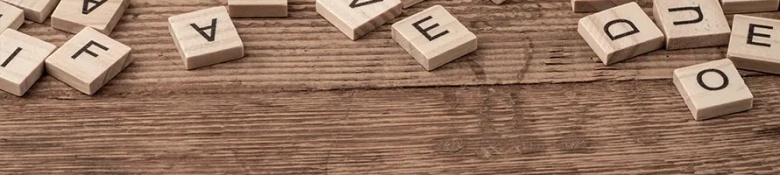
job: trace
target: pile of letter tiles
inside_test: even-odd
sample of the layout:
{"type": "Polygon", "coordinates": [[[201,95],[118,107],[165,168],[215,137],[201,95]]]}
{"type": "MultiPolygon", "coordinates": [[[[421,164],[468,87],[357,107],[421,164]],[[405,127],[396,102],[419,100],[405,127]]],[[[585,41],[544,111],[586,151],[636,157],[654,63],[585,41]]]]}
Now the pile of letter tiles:
{"type": "MultiPolygon", "coordinates": [[[[608,66],[664,47],[669,50],[724,46],[728,45],[728,58],[678,69],[673,72],[673,81],[696,120],[702,120],[752,109],[753,96],[737,70],[742,69],[780,75],[780,59],[770,56],[780,54],[780,48],[772,48],[780,43],[773,35],[780,35],[780,20],[735,14],[732,26],[727,21],[726,14],[778,11],[779,0],[653,0],[652,18],[633,0],[571,0],[572,11],[576,13],[595,12],[579,21],[578,32],[604,64],[608,66]]],[[[129,56],[132,48],[108,37],[128,7],[130,0],[0,0],[0,89],[22,97],[44,72],[85,94],[92,95],[134,61],[129,56]],[[76,34],[59,47],[17,31],[25,19],[42,24],[50,16],[52,28],[76,34]]],[[[183,61],[184,68],[190,70],[238,59],[244,58],[244,45],[231,18],[264,18],[288,16],[288,0],[228,0],[227,6],[217,6],[168,17],[169,31],[183,61]]],[[[431,71],[478,49],[477,37],[442,5],[433,6],[392,24],[391,37],[427,71],[431,71]]],[[[355,41],[402,14],[403,10],[425,0],[316,0],[316,12],[350,39],[355,41]]],[[[488,0],[499,5],[507,0],[488,0]]]]}

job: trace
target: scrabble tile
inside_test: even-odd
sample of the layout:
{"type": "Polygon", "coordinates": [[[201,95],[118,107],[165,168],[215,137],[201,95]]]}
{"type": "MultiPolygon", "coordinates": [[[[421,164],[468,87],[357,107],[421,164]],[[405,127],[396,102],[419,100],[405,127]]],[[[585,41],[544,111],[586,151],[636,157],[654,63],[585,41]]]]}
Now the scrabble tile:
{"type": "Polygon", "coordinates": [[[582,18],[579,22],[578,31],[581,35],[606,66],[652,51],[662,48],[664,44],[664,35],[660,30],[638,5],[637,3],[629,3],[582,18]]]}
{"type": "Polygon", "coordinates": [[[0,89],[18,96],[24,95],[27,91],[41,76],[43,72],[43,65],[44,61],[56,48],[56,46],[41,40],[11,29],[7,29],[0,33],[0,62],[0,89]]]}
{"type": "Polygon", "coordinates": [[[422,2],[426,0],[402,0],[403,9],[404,8],[408,8],[412,6],[422,2]]]}
{"type": "Polygon", "coordinates": [[[748,110],[752,108],[753,100],[753,96],[741,77],[733,63],[727,59],[714,61],[683,68],[678,69],[674,71],[673,81],[684,100],[686,104],[696,120],[703,120],[734,113],[748,110]]]}
{"type": "Polygon", "coordinates": [[[288,17],[288,0],[228,0],[228,9],[230,17],[288,17]]]}
{"type": "Polygon", "coordinates": [[[571,0],[572,8],[574,12],[579,13],[592,12],[596,12],[608,9],[624,4],[632,2],[636,2],[636,0],[571,0]]]}
{"type": "Polygon", "coordinates": [[[316,0],[316,11],[348,37],[354,41],[390,20],[393,19],[402,13],[402,3],[398,0],[316,0]]]}
{"type": "Polygon", "coordinates": [[[443,7],[440,5],[436,5],[396,23],[392,25],[392,38],[396,41],[422,65],[426,70],[431,71],[445,64],[476,50],[478,42],[477,37],[462,24],[443,7]]]}
{"type": "Polygon", "coordinates": [[[236,28],[232,22],[225,7],[215,7],[202,10],[174,16],[169,18],[169,30],[180,55],[183,60],[186,69],[193,69],[238,59],[244,57],[244,46],[242,41],[237,32],[236,28]]]}
{"type": "Polygon", "coordinates": [[[31,20],[38,23],[42,23],[47,19],[59,2],[61,0],[0,0],[7,3],[8,3],[24,10],[24,15],[26,19],[31,20]]]}
{"type": "Polygon", "coordinates": [[[654,3],[653,15],[657,24],[666,36],[666,50],[672,50],[694,48],[727,45],[729,41],[731,30],[728,22],[721,8],[718,0],[656,0],[654,3]]]}
{"type": "Polygon", "coordinates": [[[22,25],[24,21],[23,10],[6,3],[0,2],[0,32],[4,31],[6,29],[12,29],[16,30],[17,29],[22,25]]]}
{"type": "Polygon", "coordinates": [[[721,0],[723,9],[726,14],[746,13],[757,12],[762,12],[777,11],[780,4],[780,0],[721,0]]]}
{"type": "Polygon", "coordinates": [[[97,30],[104,34],[109,35],[113,30],[129,5],[129,0],[61,0],[57,8],[52,15],[52,20],[51,24],[53,28],[72,33],[76,33],[82,31],[82,29],[88,26],[97,30]]]}
{"type": "Polygon", "coordinates": [[[501,4],[507,0],[490,0],[496,4],[501,4]]]}
{"type": "Polygon", "coordinates": [[[733,29],[727,54],[727,57],[733,61],[737,68],[776,74],[780,74],[780,58],[777,57],[780,55],[780,20],[740,15],[735,15],[733,22],[733,29]]]}
{"type": "Polygon", "coordinates": [[[92,28],[85,28],[65,43],[45,60],[46,69],[47,73],[81,92],[90,95],[92,95],[117,75],[133,61],[129,56],[131,48],[115,40],[92,28]]]}

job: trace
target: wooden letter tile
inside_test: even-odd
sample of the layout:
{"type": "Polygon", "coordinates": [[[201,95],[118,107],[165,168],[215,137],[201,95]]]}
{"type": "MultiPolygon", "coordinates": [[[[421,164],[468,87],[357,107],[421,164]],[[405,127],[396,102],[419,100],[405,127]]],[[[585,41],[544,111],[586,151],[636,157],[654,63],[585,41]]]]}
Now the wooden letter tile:
{"type": "Polygon", "coordinates": [[[660,30],[638,5],[637,3],[632,2],[582,18],[579,22],[578,31],[581,35],[606,66],[621,61],[652,51],[662,48],[664,44],[664,35],[660,30]]]}
{"type": "Polygon", "coordinates": [[[225,7],[213,7],[207,9],[174,16],[169,18],[169,30],[180,55],[183,60],[186,69],[194,69],[202,67],[238,59],[244,57],[244,45],[225,7]]]}
{"type": "Polygon", "coordinates": [[[348,37],[353,40],[355,40],[359,38],[401,14],[402,12],[402,3],[398,0],[316,0],[316,11],[348,37]]]}
{"type": "Polygon", "coordinates": [[[780,0],[721,0],[723,9],[726,14],[745,13],[758,12],[762,12],[777,11],[780,4],[780,0]]]}
{"type": "Polygon", "coordinates": [[[26,19],[34,21],[38,23],[44,22],[49,16],[55,8],[59,2],[59,0],[1,0],[24,10],[24,15],[26,19]]]}
{"type": "Polygon", "coordinates": [[[693,48],[728,45],[731,30],[729,24],[721,8],[718,0],[656,0],[654,3],[654,16],[658,25],[664,33],[666,37],[666,50],[672,50],[693,48]]]}
{"type": "Polygon", "coordinates": [[[733,30],[728,50],[727,57],[733,61],[737,68],[763,72],[776,74],[780,74],[780,45],[780,20],[740,15],[735,15],[733,22],[733,30]]]}
{"type": "Polygon", "coordinates": [[[16,30],[17,29],[22,25],[24,21],[23,10],[20,9],[9,4],[2,2],[0,2],[0,32],[4,31],[6,29],[12,29],[16,30]]]}
{"type": "Polygon", "coordinates": [[[431,71],[445,64],[476,50],[478,44],[477,37],[462,24],[443,7],[440,5],[436,5],[396,23],[392,27],[392,38],[396,41],[422,65],[426,70],[431,71]]]}
{"type": "Polygon", "coordinates": [[[675,70],[673,79],[674,83],[684,100],[686,104],[696,120],[703,120],[748,110],[752,108],[753,100],[753,96],[741,77],[733,63],[727,59],[714,61],[675,70]]]}
{"type": "Polygon", "coordinates": [[[288,0],[228,0],[228,9],[230,17],[288,17],[288,0]]]}
{"type": "Polygon", "coordinates": [[[412,6],[422,2],[426,0],[401,0],[403,5],[403,8],[408,8],[412,6]]]}
{"type": "Polygon", "coordinates": [[[47,73],[74,88],[85,94],[92,95],[117,75],[133,61],[129,56],[131,48],[107,36],[92,28],[85,28],[74,36],[51,55],[45,61],[47,73]]]}
{"type": "Polygon", "coordinates": [[[55,11],[53,12],[51,24],[53,28],[72,33],[80,32],[85,27],[91,27],[109,36],[129,5],[129,0],[61,0],[55,11]]]}
{"type": "Polygon", "coordinates": [[[636,2],[636,0],[571,0],[572,8],[574,12],[579,13],[592,12],[596,12],[608,9],[624,4],[632,2],[636,2]]]}
{"type": "Polygon", "coordinates": [[[0,89],[15,95],[20,96],[24,95],[27,91],[41,76],[43,72],[44,61],[56,48],[56,46],[41,40],[19,32],[15,30],[9,29],[0,33],[0,89]]]}

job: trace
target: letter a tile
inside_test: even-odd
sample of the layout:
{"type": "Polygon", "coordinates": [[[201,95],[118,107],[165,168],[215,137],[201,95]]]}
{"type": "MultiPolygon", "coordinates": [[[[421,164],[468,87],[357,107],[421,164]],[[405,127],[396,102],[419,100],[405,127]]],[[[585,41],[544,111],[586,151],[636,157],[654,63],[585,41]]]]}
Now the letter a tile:
{"type": "Polygon", "coordinates": [[[728,50],[727,57],[733,61],[737,68],[775,74],[780,74],[780,45],[780,20],[740,15],[735,15],[733,22],[733,29],[728,50]]]}
{"type": "Polygon", "coordinates": [[[202,10],[174,16],[169,18],[169,29],[179,53],[184,62],[185,69],[194,69],[202,67],[238,59],[244,57],[244,45],[225,7],[215,7],[202,10]]]}
{"type": "Polygon", "coordinates": [[[6,29],[17,29],[23,24],[24,20],[23,11],[20,9],[8,4],[1,2],[0,3],[0,32],[2,32],[6,29]]]}
{"type": "Polygon", "coordinates": [[[398,0],[316,0],[316,11],[349,38],[353,40],[356,40],[373,30],[396,17],[402,13],[402,3],[398,0]]]}
{"type": "Polygon", "coordinates": [[[0,89],[15,95],[20,96],[26,93],[29,88],[41,77],[44,69],[44,61],[46,57],[56,49],[55,45],[46,42],[14,30],[9,29],[0,33],[0,89]]]}
{"type": "Polygon", "coordinates": [[[40,23],[44,22],[48,18],[59,2],[59,0],[0,0],[10,4],[24,10],[24,15],[26,19],[40,23]]]}
{"type": "Polygon", "coordinates": [[[57,8],[52,15],[52,27],[66,32],[75,33],[82,31],[83,28],[87,27],[91,27],[99,31],[104,34],[109,35],[113,30],[129,5],[129,0],[61,0],[57,8]]]}
{"type": "Polygon", "coordinates": [[[582,18],[579,22],[578,31],[588,44],[594,51],[605,65],[610,65],[642,54],[662,48],[664,44],[664,35],[660,30],[640,7],[637,3],[632,2],[582,18]]]}
{"type": "Polygon", "coordinates": [[[731,30],[729,24],[720,6],[718,0],[656,0],[654,3],[654,16],[658,25],[666,36],[666,50],[672,50],[693,48],[728,45],[731,30]]]}
{"type": "Polygon", "coordinates": [[[673,81],[689,109],[696,120],[704,120],[720,116],[748,110],[752,108],[753,102],[753,96],[749,89],[746,85],[733,63],[727,59],[715,61],[678,69],[674,71],[673,81]]]}
{"type": "Polygon", "coordinates": [[[443,7],[440,5],[436,5],[396,23],[392,27],[392,38],[396,41],[422,65],[426,70],[430,71],[467,54],[473,52],[477,49],[478,45],[477,37],[462,24],[443,7]]]}
{"type": "Polygon", "coordinates": [[[92,95],[117,75],[125,68],[131,64],[133,60],[129,56],[131,48],[107,36],[92,28],[85,28],[65,43],[60,48],[47,58],[45,62],[46,70],[48,74],[85,94],[92,95]]]}

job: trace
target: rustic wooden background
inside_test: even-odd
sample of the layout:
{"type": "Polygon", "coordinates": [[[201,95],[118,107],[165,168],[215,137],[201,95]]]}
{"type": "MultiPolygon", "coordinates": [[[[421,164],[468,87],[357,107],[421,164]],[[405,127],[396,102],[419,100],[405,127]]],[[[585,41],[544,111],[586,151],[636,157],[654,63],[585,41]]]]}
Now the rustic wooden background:
{"type": "MultiPolygon", "coordinates": [[[[479,37],[481,49],[432,72],[427,72],[391,39],[388,24],[357,41],[350,41],[316,13],[313,0],[290,0],[290,17],[277,19],[234,19],[246,46],[248,56],[243,59],[192,71],[185,71],[167,29],[166,18],[173,15],[224,4],[226,0],[132,0],[131,5],[112,36],[135,49],[132,56],[136,61],[94,96],[87,96],[46,75],[22,98],[0,92],[0,174],[780,174],[780,77],[751,72],[742,72],[755,96],[755,108],[751,111],[700,122],[694,121],[671,81],[672,69],[723,58],[727,47],[672,51],[658,51],[608,67],[601,64],[576,31],[577,20],[585,15],[571,13],[569,0],[512,0],[498,6],[486,0],[429,0],[406,11],[398,20],[437,4],[443,5],[479,37]]],[[[48,20],[45,24],[26,23],[21,31],[60,45],[73,35],[51,29],[48,20]]],[[[754,14],[780,19],[779,12],[754,14]]],[[[652,6],[649,0],[640,2],[648,13],[652,6]]]]}

